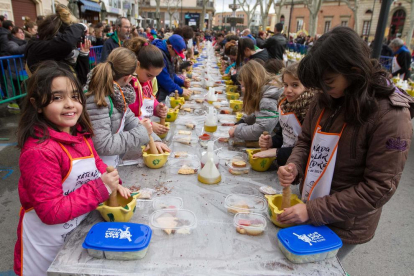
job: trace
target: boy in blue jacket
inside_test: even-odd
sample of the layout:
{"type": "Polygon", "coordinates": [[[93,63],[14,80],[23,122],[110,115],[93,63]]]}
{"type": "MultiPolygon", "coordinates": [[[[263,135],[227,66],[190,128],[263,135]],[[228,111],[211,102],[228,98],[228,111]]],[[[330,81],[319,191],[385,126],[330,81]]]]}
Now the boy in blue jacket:
{"type": "Polygon", "coordinates": [[[158,39],[153,41],[153,45],[159,48],[163,53],[165,66],[162,71],[157,77],[158,87],[157,100],[161,102],[165,100],[166,96],[171,94],[178,90],[180,96],[187,96],[191,95],[191,91],[187,89],[190,85],[189,81],[184,81],[177,76],[176,76],[172,59],[178,55],[184,60],[184,51],[186,47],[185,41],[181,36],[174,34],[166,40],[162,40],[158,39]],[[180,88],[184,86],[186,88],[180,88]]]}

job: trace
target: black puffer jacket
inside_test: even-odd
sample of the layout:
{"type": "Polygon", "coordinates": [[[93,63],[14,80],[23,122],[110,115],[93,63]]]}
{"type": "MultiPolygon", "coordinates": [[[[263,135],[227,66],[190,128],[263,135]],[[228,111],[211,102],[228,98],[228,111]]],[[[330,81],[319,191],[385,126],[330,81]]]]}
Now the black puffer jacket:
{"type": "Polygon", "coordinates": [[[262,47],[267,49],[271,58],[282,60],[283,60],[283,55],[285,51],[287,43],[287,41],[285,37],[281,34],[277,34],[267,39],[262,47]]]}

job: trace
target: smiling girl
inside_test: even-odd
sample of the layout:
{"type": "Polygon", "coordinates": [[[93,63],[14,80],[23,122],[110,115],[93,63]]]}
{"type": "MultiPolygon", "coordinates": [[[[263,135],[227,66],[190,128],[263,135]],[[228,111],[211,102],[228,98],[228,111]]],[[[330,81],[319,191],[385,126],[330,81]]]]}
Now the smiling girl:
{"type": "Polygon", "coordinates": [[[388,75],[375,60],[370,60],[370,50],[367,45],[352,29],[345,27],[338,27],[319,38],[299,65],[298,72],[299,78],[303,86],[322,91],[311,105],[302,126],[302,132],[285,166],[279,167],[278,174],[282,186],[288,186],[301,180],[302,201],[306,202],[286,209],[277,217],[281,223],[310,223],[317,226],[326,224],[343,240],[343,246],[338,253],[340,261],[358,244],[366,243],[373,238],[379,221],[383,205],[388,202],[397,189],[408,154],[412,137],[412,125],[411,120],[414,114],[414,100],[403,91],[398,90],[387,77],[388,75]]]}
{"type": "Polygon", "coordinates": [[[27,86],[28,92],[19,124],[18,135],[18,146],[21,150],[19,165],[21,173],[18,186],[21,205],[20,216],[18,228],[18,239],[16,243],[14,257],[14,270],[17,275],[46,275],[46,271],[64,242],[67,235],[80,224],[90,211],[95,210],[98,205],[108,199],[110,193],[116,189],[125,197],[129,196],[130,192],[118,184],[119,178],[117,170],[110,173],[105,172],[106,166],[99,157],[95,149],[91,138],[93,133],[90,121],[85,109],[85,98],[78,81],[70,71],[63,69],[54,61],[47,61],[40,65],[33,75],[29,78],[27,86]]]}
{"type": "Polygon", "coordinates": [[[260,148],[272,148],[268,150],[259,152],[254,155],[254,157],[277,157],[276,159],[279,166],[285,165],[295,145],[302,130],[302,124],[311,103],[313,99],[314,93],[306,89],[302,84],[298,78],[297,71],[298,65],[297,63],[287,67],[282,74],[282,79],[284,87],[284,91],[280,100],[279,101],[279,122],[276,128],[276,135],[272,137],[269,135],[261,135],[259,141],[260,148]]]}

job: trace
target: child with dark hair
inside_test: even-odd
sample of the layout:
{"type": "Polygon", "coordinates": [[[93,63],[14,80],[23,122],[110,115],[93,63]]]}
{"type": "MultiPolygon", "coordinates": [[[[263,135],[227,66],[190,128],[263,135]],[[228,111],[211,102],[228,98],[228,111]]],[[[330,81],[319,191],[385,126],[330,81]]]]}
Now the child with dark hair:
{"type": "Polygon", "coordinates": [[[370,49],[355,31],[347,27],[337,27],[318,39],[299,65],[298,74],[300,82],[307,88],[321,91],[309,108],[307,115],[302,125],[302,132],[285,166],[279,167],[278,174],[281,185],[286,187],[301,180],[302,199],[305,203],[286,208],[277,218],[282,223],[310,223],[317,226],[326,225],[338,234],[344,244],[337,254],[341,261],[356,245],[366,243],[373,238],[379,221],[383,205],[390,200],[397,188],[408,154],[411,142],[413,129],[411,120],[414,115],[414,100],[403,91],[395,87],[377,61],[370,59],[370,49]]]}
{"type": "Polygon", "coordinates": [[[127,198],[130,194],[129,190],[119,185],[119,176],[117,170],[106,174],[107,165],[102,162],[95,149],[91,138],[94,133],[85,105],[86,100],[78,81],[70,71],[64,69],[57,63],[53,61],[46,61],[40,65],[33,75],[28,79],[27,88],[27,93],[18,128],[18,146],[21,150],[19,165],[21,173],[18,186],[21,205],[19,225],[17,230],[18,234],[14,255],[14,270],[17,275],[45,275],[48,268],[63,244],[68,234],[78,226],[87,215],[101,203],[107,200],[112,192],[116,190],[123,196],[127,198]]]}
{"type": "Polygon", "coordinates": [[[238,42],[238,50],[237,54],[236,67],[238,68],[243,65],[246,61],[254,59],[260,59],[264,61],[265,63],[269,59],[269,55],[267,50],[265,49],[260,49],[256,47],[255,48],[254,42],[252,39],[248,38],[241,38],[238,42]]]}

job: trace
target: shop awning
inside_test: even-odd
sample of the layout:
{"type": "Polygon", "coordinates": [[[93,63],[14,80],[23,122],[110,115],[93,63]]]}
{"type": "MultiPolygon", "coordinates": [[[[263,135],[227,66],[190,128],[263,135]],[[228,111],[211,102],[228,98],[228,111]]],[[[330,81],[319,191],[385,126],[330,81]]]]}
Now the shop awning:
{"type": "Polygon", "coordinates": [[[99,4],[99,3],[91,1],[85,0],[80,0],[80,1],[84,6],[85,10],[88,10],[97,12],[101,12],[101,8],[99,4]]]}

